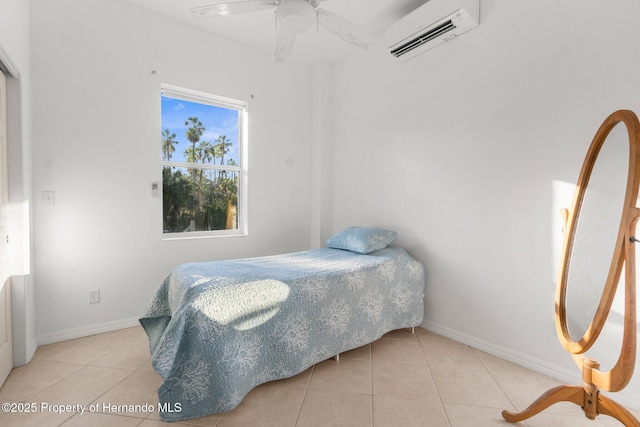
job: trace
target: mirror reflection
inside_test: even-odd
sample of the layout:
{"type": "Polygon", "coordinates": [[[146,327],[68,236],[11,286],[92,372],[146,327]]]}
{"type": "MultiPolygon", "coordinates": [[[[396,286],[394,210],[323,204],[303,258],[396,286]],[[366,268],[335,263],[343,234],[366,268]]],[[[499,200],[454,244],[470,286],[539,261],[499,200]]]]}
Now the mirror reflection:
{"type": "Polygon", "coordinates": [[[629,141],[626,125],[621,122],[613,128],[602,145],[592,170],[578,216],[569,263],[567,279],[566,296],[567,325],[570,336],[577,342],[587,331],[594,317],[602,296],[617,240],[624,203],[628,175],[629,155],[629,141]]]}

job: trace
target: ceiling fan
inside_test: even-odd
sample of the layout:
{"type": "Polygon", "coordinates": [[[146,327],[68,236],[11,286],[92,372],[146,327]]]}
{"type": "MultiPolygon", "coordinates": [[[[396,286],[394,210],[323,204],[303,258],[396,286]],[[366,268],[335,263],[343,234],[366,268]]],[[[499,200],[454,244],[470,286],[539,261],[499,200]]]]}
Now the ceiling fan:
{"type": "Polygon", "coordinates": [[[297,35],[308,31],[314,23],[333,33],[346,42],[367,50],[372,45],[371,37],[361,28],[337,15],[318,7],[319,3],[326,0],[242,0],[230,2],[222,2],[190,9],[192,14],[199,17],[220,16],[250,12],[266,9],[275,8],[277,28],[277,37],[274,55],[274,62],[284,62],[291,52],[297,35]]]}

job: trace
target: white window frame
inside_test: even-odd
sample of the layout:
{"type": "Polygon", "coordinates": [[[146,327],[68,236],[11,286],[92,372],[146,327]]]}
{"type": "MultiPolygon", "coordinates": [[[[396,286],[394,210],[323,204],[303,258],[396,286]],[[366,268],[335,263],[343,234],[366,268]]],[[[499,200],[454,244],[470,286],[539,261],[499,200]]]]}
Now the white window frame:
{"type": "MultiPolygon", "coordinates": [[[[207,93],[166,84],[161,84],[161,96],[224,108],[238,111],[238,161],[239,165],[235,166],[208,164],[198,164],[198,169],[234,171],[238,173],[238,187],[237,202],[238,228],[233,230],[190,231],[166,233],[162,230],[162,239],[166,240],[210,238],[244,236],[248,235],[248,103],[246,102],[207,93]]],[[[166,161],[161,159],[161,168],[167,166],[194,169],[194,163],[166,161]]]]}

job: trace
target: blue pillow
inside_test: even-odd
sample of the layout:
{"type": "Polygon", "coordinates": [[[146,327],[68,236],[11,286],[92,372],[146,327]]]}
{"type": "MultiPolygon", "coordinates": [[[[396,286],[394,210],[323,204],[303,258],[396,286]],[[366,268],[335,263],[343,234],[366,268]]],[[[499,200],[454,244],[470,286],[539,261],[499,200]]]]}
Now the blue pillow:
{"type": "Polygon", "coordinates": [[[347,250],[361,254],[367,254],[385,248],[389,245],[394,242],[397,236],[397,232],[375,227],[363,227],[357,226],[347,228],[335,234],[328,239],[326,243],[327,247],[347,250]]]}

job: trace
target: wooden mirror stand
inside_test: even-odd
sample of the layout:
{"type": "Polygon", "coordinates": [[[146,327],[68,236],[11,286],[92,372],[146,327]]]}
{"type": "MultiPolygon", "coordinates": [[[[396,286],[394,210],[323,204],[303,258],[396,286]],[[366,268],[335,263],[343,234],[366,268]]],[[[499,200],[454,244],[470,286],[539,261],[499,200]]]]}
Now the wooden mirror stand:
{"type": "Polygon", "coordinates": [[[502,415],[508,422],[518,422],[529,418],[558,402],[572,402],[581,407],[587,418],[594,419],[601,413],[616,418],[627,426],[640,427],[640,422],[626,409],[599,391],[614,392],[622,390],[629,382],[633,373],[636,356],[636,295],[635,245],[638,241],[635,236],[636,224],[640,216],[640,210],[637,206],[638,190],[640,183],[640,124],[635,114],[627,110],[620,110],[613,113],[604,121],[595,136],[585,159],[578,181],[571,210],[568,214],[564,212],[566,224],[559,279],[557,284],[555,312],[556,328],[561,344],[572,356],[582,373],[583,386],[562,385],[549,390],[522,412],[503,411],[502,415]],[[619,228],[616,239],[612,260],[595,313],[583,336],[577,339],[570,335],[567,311],[567,288],[569,269],[581,212],[591,175],[602,147],[615,125],[626,125],[629,143],[629,167],[619,228]],[[603,328],[612,305],[623,270],[624,274],[624,317],[621,352],[614,367],[608,372],[601,372],[599,362],[589,359],[585,354],[594,344],[603,328]]]}

